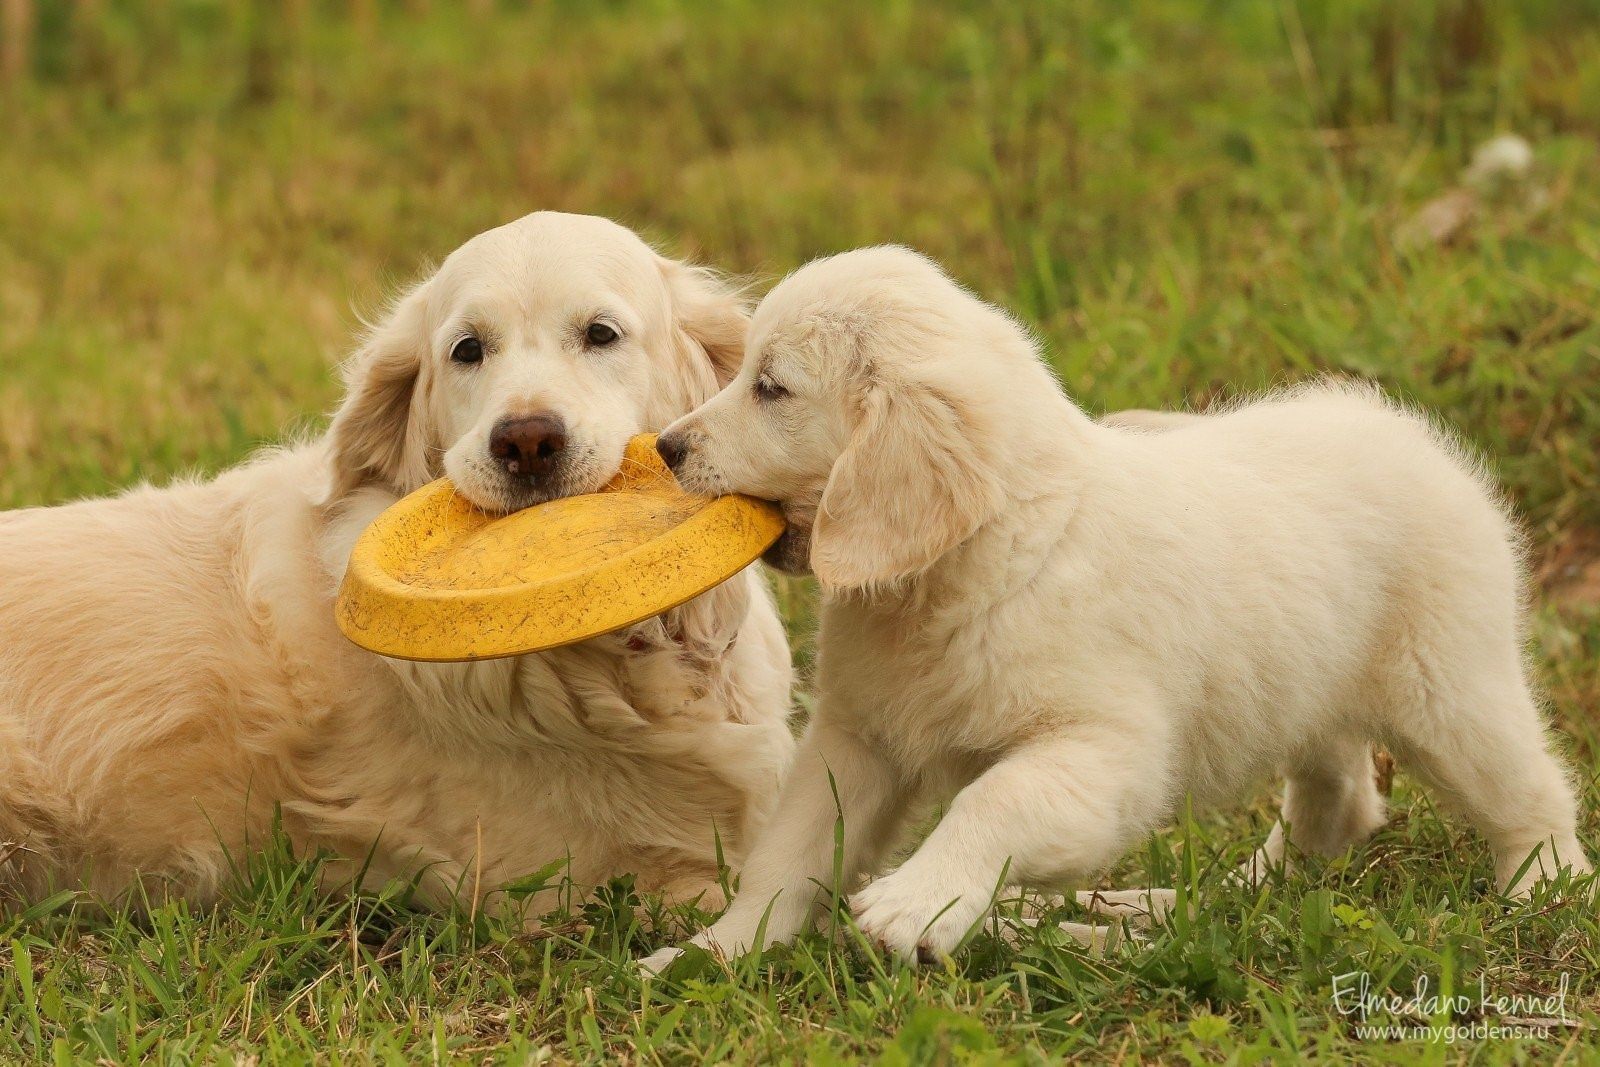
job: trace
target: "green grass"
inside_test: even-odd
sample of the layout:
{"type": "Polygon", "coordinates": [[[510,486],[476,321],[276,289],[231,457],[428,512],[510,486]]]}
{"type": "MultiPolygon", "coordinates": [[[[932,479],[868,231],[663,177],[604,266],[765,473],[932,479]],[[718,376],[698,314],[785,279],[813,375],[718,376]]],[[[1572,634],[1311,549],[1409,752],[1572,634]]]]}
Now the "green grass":
{"type": "MultiPolygon", "coordinates": [[[[1368,378],[1436,413],[1482,450],[1522,514],[1541,562],[1600,527],[1600,10],[1592,2],[1167,0],[998,6],[953,3],[503,3],[490,19],[380,5],[375,26],[341,19],[333,2],[303,2],[298,23],[263,3],[108,0],[94,25],[71,25],[65,5],[44,4],[32,76],[0,94],[0,506],[44,505],[192,470],[215,471],[293,430],[316,425],[337,396],[329,365],[349,343],[357,313],[473,233],[538,207],[609,214],[688,254],[764,282],[814,255],[890,239],[917,245],[1038,329],[1071,392],[1089,409],[1191,405],[1329,371],[1368,378]],[[1533,141],[1537,164],[1528,185],[1489,197],[1468,229],[1445,247],[1402,248],[1394,234],[1418,207],[1451,187],[1477,142],[1508,129],[1533,141]]],[[[1492,895],[1484,845],[1458,821],[1442,817],[1401,778],[1392,823],[1369,847],[1256,892],[1229,887],[1221,876],[1266,831],[1268,798],[1161,834],[1110,879],[1182,884],[1206,903],[1152,938],[1097,959],[1041,936],[1014,947],[982,938],[953,967],[924,973],[898,968],[852,941],[813,940],[765,962],[647,986],[624,963],[690,918],[636,919],[626,885],[523,936],[481,916],[415,913],[404,896],[318,898],[312,857],[253,857],[223,908],[106,915],[73,898],[0,919],[0,1060],[320,1060],[861,1059],[908,1063],[1091,1057],[1243,1062],[1304,1056],[1414,1062],[1583,1060],[1600,1039],[1600,929],[1595,908],[1554,902],[1510,913],[1492,895]],[[1331,1004],[1333,976],[1360,969],[1408,993],[1418,976],[1508,995],[1552,991],[1569,975],[1568,1009],[1589,1024],[1545,1040],[1386,1043],[1362,1039],[1331,1004]]],[[[1532,650],[1585,786],[1586,841],[1600,840],[1600,613],[1580,606],[1539,609],[1532,650]]],[[[810,591],[786,585],[785,606],[803,634],[810,591]]]]}

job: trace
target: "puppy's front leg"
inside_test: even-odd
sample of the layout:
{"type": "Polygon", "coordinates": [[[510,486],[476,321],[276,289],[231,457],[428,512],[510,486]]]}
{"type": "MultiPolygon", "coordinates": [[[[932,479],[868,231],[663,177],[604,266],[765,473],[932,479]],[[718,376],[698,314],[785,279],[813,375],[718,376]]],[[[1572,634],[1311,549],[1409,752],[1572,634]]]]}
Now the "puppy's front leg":
{"type": "MultiPolygon", "coordinates": [[[[810,918],[819,896],[834,887],[834,822],[842,817],[843,832],[841,889],[847,888],[867,865],[879,862],[899,819],[904,787],[878,753],[849,730],[830,722],[821,708],[797,752],[795,764],[781,790],[774,814],[759,836],[746,863],[734,902],[717,922],[691,939],[691,943],[729,958],[792,939],[810,918]]],[[[682,952],[670,947],[640,961],[644,969],[659,972],[682,952]]]]}
{"type": "Polygon", "coordinates": [[[1107,867],[1157,820],[1165,801],[1165,760],[1158,747],[1111,731],[1087,731],[1038,739],[1002,758],[957,794],[948,811],[915,854],[896,871],[874,882],[852,898],[851,907],[864,932],[900,955],[926,962],[949,954],[986,911],[1003,877],[1025,884],[1048,885],[1082,877],[1107,867]]]}

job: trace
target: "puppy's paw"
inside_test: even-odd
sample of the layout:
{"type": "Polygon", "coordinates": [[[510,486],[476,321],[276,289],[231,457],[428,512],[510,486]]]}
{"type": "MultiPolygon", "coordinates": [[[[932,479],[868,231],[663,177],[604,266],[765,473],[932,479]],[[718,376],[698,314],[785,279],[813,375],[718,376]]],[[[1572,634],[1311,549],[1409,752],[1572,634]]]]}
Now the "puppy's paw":
{"type": "Polygon", "coordinates": [[[850,898],[851,909],[861,930],[874,941],[907,961],[930,964],[949,956],[989,906],[991,894],[980,890],[953,891],[949,883],[920,878],[903,869],[875,881],[850,898]]]}
{"type": "Polygon", "coordinates": [[[1135,890],[1103,890],[1083,891],[1076,894],[1077,903],[1091,913],[1126,920],[1131,927],[1139,929],[1162,925],[1176,906],[1176,891],[1169,888],[1151,888],[1135,890]]]}
{"type": "MultiPolygon", "coordinates": [[[[703,950],[718,960],[729,962],[756,950],[760,916],[755,923],[745,921],[745,916],[730,914],[696,934],[681,946],[662,950],[639,961],[641,967],[658,974],[691,947],[703,950]]],[[[769,926],[768,944],[773,942],[775,935],[769,926]]]]}
{"type": "Polygon", "coordinates": [[[680,947],[667,947],[637,961],[639,968],[648,975],[660,975],[674,962],[683,955],[685,950],[680,947]]]}
{"type": "MultiPolygon", "coordinates": [[[[1509,883],[1504,888],[1503,895],[1521,903],[1527,903],[1534,898],[1539,887],[1555,880],[1559,877],[1585,877],[1593,871],[1582,851],[1574,845],[1573,851],[1562,855],[1559,859],[1547,862],[1538,857],[1528,863],[1518,878],[1516,869],[1500,871],[1500,881],[1509,883]],[[1575,855],[1576,859],[1568,862],[1565,855],[1575,855]]],[[[1591,897],[1600,896],[1600,880],[1591,891],[1591,897]]]]}
{"type": "Polygon", "coordinates": [[[753,939],[743,931],[730,928],[718,930],[718,923],[696,934],[682,945],[663,949],[638,961],[641,968],[653,974],[660,974],[690,948],[698,948],[724,961],[732,960],[750,951],[750,943],[753,939]]]}

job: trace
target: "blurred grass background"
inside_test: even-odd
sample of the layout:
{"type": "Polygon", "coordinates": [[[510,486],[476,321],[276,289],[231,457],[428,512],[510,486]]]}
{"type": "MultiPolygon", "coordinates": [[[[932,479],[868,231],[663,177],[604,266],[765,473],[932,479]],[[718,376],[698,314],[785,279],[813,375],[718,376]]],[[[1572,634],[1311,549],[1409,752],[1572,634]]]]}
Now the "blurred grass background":
{"type": "MultiPolygon", "coordinates": [[[[1330,371],[1368,378],[1436,413],[1483,451],[1528,524],[1541,574],[1555,584],[1582,571],[1600,542],[1600,5],[1590,0],[1156,0],[980,4],[944,0],[428,2],[424,0],[0,0],[0,507],[46,504],[235,462],[262,443],[317,426],[337,396],[331,371],[364,310],[474,233],[540,207],[612,215],[663,246],[765,284],[810,257],[881,240],[913,244],[1037,328],[1069,389],[1088,409],[1191,406],[1330,371]],[[1456,190],[1476,145],[1506,131],[1529,139],[1535,163],[1524,181],[1485,191],[1444,240],[1406,240],[1418,211],[1456,190]]],[[[1328,1048],[1344,1048],[1303,950],[1306,916],[1291,899],[1280,943],[1257,922],[1218,955],[1182,939],[1128,972],[1065,962],[1072,994],[1019,1012],[1007,969],[857,988],[845,1008],[829,961],[806,984],[696,1004],[697,1045],[646,1028],[624,980],[517,956],[420,924],[396,1014],[379,1029],[400,1053],[471,1048],[476,1035],[517,1029],[471,1012],[536,980],[561,1009],[526,1032],[571,1056],[879,1052],[918,1001],[937,1001],[1003,1035],[1002,1047],[1082,1050],[1103,1039],[1173,1057],[1228,1030],[1185,1030],[1191,995],[1236,1022],[1240,1049],[1293,1050],[1306,1014],[1328,1048]],[[1242,967],[1248,989],[1219,998],[1216,974],[1242,967]]],[[[1594,926],[1550,928],[1507,950],[1489,914],[1440,900],[1451,884],[1359,870],[1316,891],[1388,900],[1391,924],[1418,907],[1408,949],[1375,945],[1393,959],[1462,942],[1516,979],[1546,986],[1575,957],[1595,969],[1594,926]]],[[[317,979],[361,955],[354,910],[314,914],[293,934],[325,947],[236,997],[309,1028],[272,1037],[301,1052],[318,1047],[304,1013],[331,1012],[363,1034],[360,973],[317,979]]],[[[1600,622],[1579,596],[1539,614],[1539,663],[1594,794],[1600,622]]],[[[20,1015],[13,1054],[147,1049],[250,1048],[252,1025],[187,989],[189,1019],[97,1037],[20,1015]]],[[[292,894],[264,889],[244,902],[244,921],[166,914],[174,947],[194,934],[195,970],[251,953],[250,931],[296,922],[292,894]],[[221,946],[208,965],[197,930],[221,946]]],[[[139,980],[98,993],[82,970],[80,926],[61,920],[32,934],[63,989],[89,989],[62,1010],[146,995],[139,980]]],[[[1404,847],[1485,867],[1481,847],[1414,798],[1399,805],[1404,847]]],[[[150,956],[148,925],[100,930],[109,974],[150,956]]],[[[928,1048],[966,1047],[924,1019],[928,1048]]],[[[807,613],[805,592],[785,589],[791,615],[807,613]]],[[[1242,820],[1217,824],[1226,840],[1250,831],[1242,820]]]]}
{"type": "Polygon", "coordinates": [[[886,239],[910,243],[947,262],[964,281],[1023,315],[1046,339],[1068,386],[1089,408],[1189,404],[1327,370],[1369,377],[1438,411],[1486,449],[1538,528],[1600,518],[1594,443],[1600,435],[1600,182],[1600,14],[1588,3],[1157,0],[1142,4],[813,3],[776,8],[758,2],[476,4],[61,0],[39,5],[25,74],[7,84],[0,133],[1,504],[51,502],[197,466],[211,471],[332,405],[330,362],[344,350],[360,309],[474,233],[539,207],[613,215],[680,253],[767,280],[816,255],[886,239]],[[1498,202],[1450,247],[1403,252],[1393,237],[1407,215],[1451,186],[1477,143],[1506,130],[1535,143],[1539,199],[1498,202]]]}

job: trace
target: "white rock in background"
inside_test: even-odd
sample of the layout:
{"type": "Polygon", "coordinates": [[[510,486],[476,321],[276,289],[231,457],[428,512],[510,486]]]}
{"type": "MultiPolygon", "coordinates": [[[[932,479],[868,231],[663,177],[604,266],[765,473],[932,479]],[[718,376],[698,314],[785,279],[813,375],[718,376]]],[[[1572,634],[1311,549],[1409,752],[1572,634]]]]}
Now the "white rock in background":
{"type": "Polygon", "coordinates": [[[1532,166],[1533,149],[1527,140],[1515,134],[1504,134],[1486,141],[1475,150],[1470,164],[1463,173],[1462,179],[1466,184],[1482,188],[1503,181],[1516,181],[1526,177],[1532,166]]]}
{"type": "Polygon", "coordinates": [[[1399,247],[1410,249],[1432,244],[1441,245],[1449,243],[1466,227],[1478,209],[1478,197],[1471,189],[1457,188],[1431,200],[1418,209],[1399,229],[1396,235],[1396,242],[1399,247]]]}
{"type": "MultiPolygon", "coordinates": [[[[1484,203],[1492,201],[1496,193],[1523,183],[1532,170],[1533,150],[1527,139],[1514,134],[1502,134],[1482,143],[1475,149],[1469,166],[1463,170],[1459,184],[1427,202],[1398,227],[1395,237],[1397,247],[1413,249],[1427,245],[1445,245],[1455,240],[1480,213],[1484,203]]],[[[1523,191],[1530,209],[1541,209],[1547,192],[1539,187],[1523,191]]]]}

